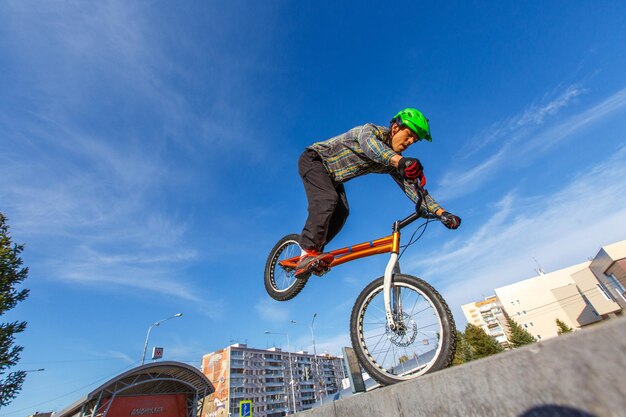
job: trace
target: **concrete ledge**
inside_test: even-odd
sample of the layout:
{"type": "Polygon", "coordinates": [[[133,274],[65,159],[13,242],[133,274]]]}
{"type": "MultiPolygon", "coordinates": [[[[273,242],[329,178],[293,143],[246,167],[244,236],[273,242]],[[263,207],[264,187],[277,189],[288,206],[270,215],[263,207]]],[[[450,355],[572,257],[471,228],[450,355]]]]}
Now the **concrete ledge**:
{"type": "Polygon", "coordinates": [[[574,417],[626,417],[626,317],[603,322],[576,332],[428,375],[418,379],[347,398],[321,407],[295,414],[300,417],[437,417],[442,416],[485,417],[553,417],[557,416],[574,417]]]}

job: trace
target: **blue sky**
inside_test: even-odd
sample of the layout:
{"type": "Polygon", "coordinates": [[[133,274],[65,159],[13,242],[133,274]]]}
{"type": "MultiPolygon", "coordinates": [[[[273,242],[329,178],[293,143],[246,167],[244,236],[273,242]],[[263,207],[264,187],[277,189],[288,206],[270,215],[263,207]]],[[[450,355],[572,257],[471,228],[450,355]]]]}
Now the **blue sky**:
{"type": "MultiPolygon", "coordinates": [[[[1,320],[27,320],[30,326],[17,340],[25,347],[19,369],[47,369],[29,375],[20,396],[2,412],[8,417],[61,409],[109,378],[138,364],[149,324],[182,311],[184,315],[153,330],[149,346],[164,346],[165,358],[199,365],[201,355],[237,341],[256,347],[285,346],[285,340],[262,331],[289,332],[294,347],[312,351],[309,326],[314,312],[317,349],[335,354],[348,342],[349,312],[359,291],[382,273],[387,257],[374,257],[340,267],[324,277],[311,280],[301,295],[286,304],[272,301],[263,290],[262,273],[268,251],[282,235],[300,231],[306,217],[306,200],[295,164],[304,147],[367,122],[386,125],[393,114],[407,105],[422,109],[431,120],[433,143],[418,143],[406,153],[423,160],[431,193],[444,207],[464,218],[462,227],[454,233],[435,223],[402,258],[402,271],[428,279],[447,299],[461,328],[464,324],[460,305],[493,293],[493,288],[533,276],[537,260],[547,272],[584,261],[604,245],[626,238],[626,5],[615,2],[500,2],[452,2],[441,6],[402,2],[212,2],[120,1],[58,2],[3,1],[0,9],[0,208],[9,218],[14,241],[27,244],[22,257],[30,268],[30,297],[1,320]]],[[[393,221],[408,214],[413,207],[389,177],[369,175],[346,184],[352,215],[334,245],[343,246],[387,235],[393,221]]]]}

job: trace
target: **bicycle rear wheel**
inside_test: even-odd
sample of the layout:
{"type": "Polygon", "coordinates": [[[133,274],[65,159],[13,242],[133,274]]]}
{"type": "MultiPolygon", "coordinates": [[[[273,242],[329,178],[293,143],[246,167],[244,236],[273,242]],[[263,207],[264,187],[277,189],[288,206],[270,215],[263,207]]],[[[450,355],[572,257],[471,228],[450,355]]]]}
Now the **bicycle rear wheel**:
{"type": "Polygon", "coordinates": [[[278,263],[283,260],[298,256],[302,253],[299,243],[300,236],[296,234],[290,234],[279,240],[270,253],[266,263],[264,275],[264,282],[267,293],[274,299],[278,301],[286,301],[291,299],[297,295],[303,289],[307,282],[308,278],[302,278],[296,279],[294,275],[296,269],[283,267],[278,263]]]}
{"type": "Polygon", "coordinates": [[[400,307],[395,318],[399,326],[392,331],[387,324],[384,305],[383,278],[378,278],[367,286],[358,297],[351,314],[350,331],[352,344],[358,359],[369,375],[383,385],[388,385],[416,378],[420,376],[449,366],[453,359],[455,351],[456,336],[454,320],[448,306],[438,292],[423,280],[409,275],[398,274],[394,275],[394,293],[399,296],[395,301],[400,307]]]}

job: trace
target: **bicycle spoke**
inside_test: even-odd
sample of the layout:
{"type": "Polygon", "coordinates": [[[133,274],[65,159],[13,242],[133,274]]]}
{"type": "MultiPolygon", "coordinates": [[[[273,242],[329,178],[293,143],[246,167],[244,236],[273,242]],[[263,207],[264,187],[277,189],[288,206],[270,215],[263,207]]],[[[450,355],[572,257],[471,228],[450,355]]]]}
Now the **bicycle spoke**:
{"type": "Polygon", "coordinates": [[[438,326],[438,323],[433,323],[426,326],[423,326],[417,329],[420,330],[428,327],[437,326],[438,326]]]}
{"type": "Polygon", "coordinates": [[[380,364],[381,367],[384,367],[384,364],[385,362],[390,349],[392,348],[390,347],[391,348],[387,350],[387,352],[384,357],[380,364]]]}
{"type": "Polygon", "coordinates": [[[275,267],[274,279],[274,283],[278,291],[283,291],[289,289],[295,282],[295,278],[293,274],[293,269],[282,266],[280,262],[293,258],[298,255],[300,250],[298,245],[292,241],[286,244],[278,255],[275,267]]]}
{"type": "Polygon", "coordinates": [[[363,325],[376,325],[385,326],[386,324],[386,319],[385,321],[371,322],[364,322],[363,325]]]}
{"type": "Polygon", "coordinates": [[[379,343],[383,340],[385,335],[383,333],[383,337],[382,335],[381,337],[374,347],[373,351],[374,350],[375,350],[379,343]]]}
{"type": "Polygon", "coordinates": [[[365,336],[364,338],[365,340],[377,337],[384,336],[386,335],[386,332],[383,332],[383,333],[371,336],[365,336]]]}

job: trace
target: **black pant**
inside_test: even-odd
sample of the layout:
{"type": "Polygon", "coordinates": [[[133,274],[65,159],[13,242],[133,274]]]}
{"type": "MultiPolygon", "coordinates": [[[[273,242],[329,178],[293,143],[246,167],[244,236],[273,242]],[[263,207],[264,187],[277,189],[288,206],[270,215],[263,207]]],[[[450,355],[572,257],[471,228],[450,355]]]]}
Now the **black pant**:
{"type": "Polygon", "coordinates": [[[306,249],[314,249],[318,251],[323,251],[325,245],[333,239],[343,227],[349,214],[349,208],[343,184],[335,184],[323,164],[319,155],[310,148],[303,152],[298,162],[299,173],[302,178],[308,202],[308,217],[302,232],[300,242],[301,246],[306,249]]]}

